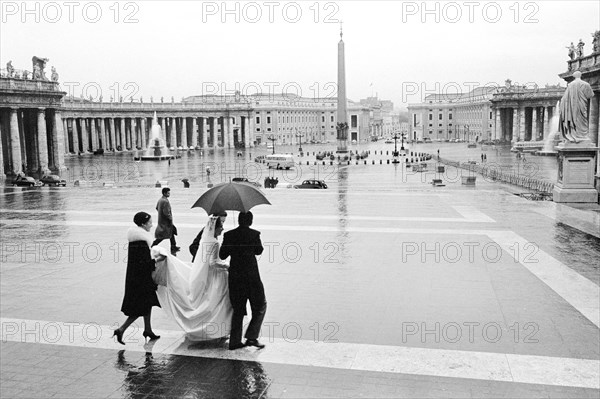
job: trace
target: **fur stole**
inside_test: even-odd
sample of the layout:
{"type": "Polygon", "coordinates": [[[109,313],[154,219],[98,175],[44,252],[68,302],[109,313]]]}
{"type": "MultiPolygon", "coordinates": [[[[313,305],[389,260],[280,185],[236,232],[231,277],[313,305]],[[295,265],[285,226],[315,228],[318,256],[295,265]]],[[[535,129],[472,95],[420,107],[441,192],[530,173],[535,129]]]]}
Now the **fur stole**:
{"type": "Polygon", "coordinates": [[[151,246],[153,241],[153,236],[148,232],[142,228],[137,226],[129,228],[127,232],[127,236],[128,242],[143,241],[147,242],[149,249],[151,246]]]}

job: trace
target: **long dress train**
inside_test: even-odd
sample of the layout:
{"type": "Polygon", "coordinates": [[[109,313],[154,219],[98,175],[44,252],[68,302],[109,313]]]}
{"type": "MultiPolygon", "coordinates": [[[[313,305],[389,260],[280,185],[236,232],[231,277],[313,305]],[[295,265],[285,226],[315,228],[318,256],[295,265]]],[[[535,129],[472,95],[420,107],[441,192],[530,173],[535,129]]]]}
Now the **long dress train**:
{"type": "Polygon", "coordinates": [[[153,256],[164,255],[167,268],[166,286],[160,285],[157,290],[157,295],[162,308],[182,329],[190,340],[197,341],[214,339],[227,336],[230,332],[231,327],[232,309],[229,297],[227,263],[219,259],[219,242],[214,236],[216,217],[210,217],[203,233],[198,252],[192,265],[188,264],[169,254],[164,248],[157,246],[152,248],[153,256]]]}

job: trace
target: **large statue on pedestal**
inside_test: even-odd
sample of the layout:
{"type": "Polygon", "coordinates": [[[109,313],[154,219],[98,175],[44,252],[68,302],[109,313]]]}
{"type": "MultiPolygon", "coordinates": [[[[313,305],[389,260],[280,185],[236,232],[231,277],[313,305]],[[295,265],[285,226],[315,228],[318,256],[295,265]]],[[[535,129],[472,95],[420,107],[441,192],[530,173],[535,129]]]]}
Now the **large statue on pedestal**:
{"type": "Polygon", "coordinates": [[[560,102],[560,107],[559,128],[562,135],[568,142],[577,143],[589,139],[588,135],[589,131],[589,101],[594,95],[590,84],[582,80],[580,70],[573,73],[574,80],[568,84],[567,88],[560,102]]]}

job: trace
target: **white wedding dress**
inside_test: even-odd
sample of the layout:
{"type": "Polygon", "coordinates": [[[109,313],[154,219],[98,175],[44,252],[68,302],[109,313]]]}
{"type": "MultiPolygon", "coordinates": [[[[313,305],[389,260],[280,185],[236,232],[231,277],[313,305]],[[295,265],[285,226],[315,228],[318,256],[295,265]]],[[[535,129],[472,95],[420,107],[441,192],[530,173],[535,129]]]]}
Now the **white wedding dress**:
{"type": "Polygon", "coordinates": [[[218,240],[214,237],[216,217],[210,217],[202,235],[199,247],[193,264],[186,263],[171,255],[163,248],[158,246],[152,247],[152,253],[155,258],[159,255],[166,255],[167,275],[167,286],[158,285],[157,295],[162,308],[182,329],[190,340],[197,341],[214,339],[224,337],[230,333],[231,325],[232,309],[229,297],[227,263],[221,260],[218,255],[220,246],[218,240]]]}

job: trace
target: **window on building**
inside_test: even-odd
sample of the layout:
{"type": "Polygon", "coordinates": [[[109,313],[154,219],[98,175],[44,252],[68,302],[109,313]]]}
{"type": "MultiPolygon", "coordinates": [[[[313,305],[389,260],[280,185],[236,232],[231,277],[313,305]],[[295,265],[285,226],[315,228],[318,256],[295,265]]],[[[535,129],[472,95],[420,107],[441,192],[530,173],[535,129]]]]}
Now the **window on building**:
{"type": "Polygon", "coordinates": [[[267,128],[267,131],[270,132],[271,132],[271,128],[267,128]]]}
{"type": "Polygon", "coordinates": [[[326,116],[322,115],[322,123],[326,122],[325,121],[325,117],[326,116]]]}
{"type": "Polygon", "coordinates": [[[258,132],[260,132],[261,129],[257,127],[256,130],[258,132]]]}
{"type": "Polygon", "coordinates": [[[256,123],[259,124],[260,122],[260,118],[258,115],[256,118],[256,123]]]}
{"type": "Polygon", "coordinates": [[[442,124],[440,123],[439,122],[438,127],[442,127],[442,124]]]}
{"type": "Polygon", "coordinates": [[[269,116],[267,116],[267,124],[270,124],[271,122],[271,117],[269,116]]]}
{"type": "Polygon", "coordinates": [[[449,114],[449,120],[452,120],[452,114],[449,114]]]}
{"type": "Polygon", "coordinates": [[[439,120],[442,120],[443,118],[443,114],[440,113],[438,117],[439,120]]]}
{"type": "Polygon", "coordinates": [[[334,117],[332,114],[330,117],[330,121],[333,122],[334,122],[334,117]]]}
{"type": "Polygon", "coordinates": [[[432,127],[432,125],[433,124],[429,123],[429,127],[432,127]]]}
{"type": "Polygon", "coordinates": [[[356,128],[357,126],[357,115],[351,115],[351,128],[356,128]]]}
{"type": "Polygon", "coordinates": [[[429,120],[432,120],[433,116],[432,114],[429,114],[429,120]]]}
{"type": "Polygon", "coordinates": [[[493,117],[493,113],[491,110],[489,114],[489,119],[492,119],[493,117]]]}

